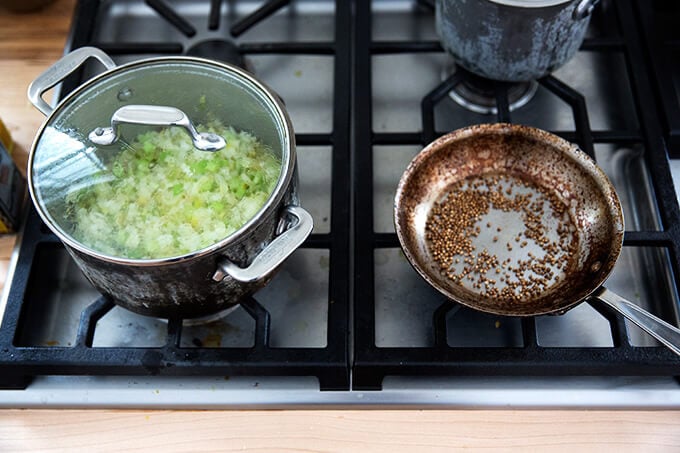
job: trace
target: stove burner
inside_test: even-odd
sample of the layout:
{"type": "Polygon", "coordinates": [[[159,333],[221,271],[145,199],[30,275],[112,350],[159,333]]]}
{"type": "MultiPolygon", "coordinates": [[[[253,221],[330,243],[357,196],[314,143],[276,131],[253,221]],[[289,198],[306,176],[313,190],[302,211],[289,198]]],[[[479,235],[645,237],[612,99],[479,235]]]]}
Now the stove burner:
{"type": "Polygon", "coordinates": [[[245,61],[239,50],[237,45],[230,41],[218,39],[211,39],[198,42],[190,47],[187,51],[187,55],[197,57],[217,60],[235,65],[245,69],[246,65],[245,61]]]}
{"type": "Polygon", "coordinates": [[[464,76],[463,81],[455,86],[449,93],[449,97],[461,106],[471,111],[482,114],[497,114],[496,84],[503,83],[507,90],[509,108],[511,112],[527,104],[533,98],[539,85],[536,81],[511,83],[507,82],[500,82],[484,78],[476,75],[451,63],[447,65],[442,73],[442,79],[446,79],[455,72],[461,72],[464,76]]]}

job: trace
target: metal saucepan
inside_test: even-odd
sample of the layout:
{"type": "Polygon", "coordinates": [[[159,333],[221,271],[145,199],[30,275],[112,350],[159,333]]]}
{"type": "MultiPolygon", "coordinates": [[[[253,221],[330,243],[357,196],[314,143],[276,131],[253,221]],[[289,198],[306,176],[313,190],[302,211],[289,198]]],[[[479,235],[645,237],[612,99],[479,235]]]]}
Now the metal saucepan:
{"type": "Polygon", "coordinates": [[[501,315],[524,316],[562,313],[589,298],[598,299],[619,312],[675,352],[680,355],[680,330],[641,309],[635,305],[601,286],[613,269],[621,250],[624,233],[624,220],[618,197],[611,183],[596,163],[576,146],[548,132],[525,126],[509,124],[486,124],[464,128],[450,133],[431,143],[412,160],[399,182],[394,203],[394,217],[396,232],[407,259],[425,280],[451,300],[480,311],[501,315]]]}
{"type": "Polygon", "coordinates": [[[47,118],[36,138],[29,157],[28,170],[29,190],[36,209],[45,223],[61,240],[79,267],[94,287],[123,307],[141,314],[167,318],[194,318],[210,315],[232,306],[267,283],[277,268],[306,238],[312,230],[312,218],[299,204],[297,193],[297,172],[294,134],[290,120],[279,97],[247,72],[230,65],[198,58],[172,57],[146,59],[118,66],[98,48],[84,47],[71,52],[38,77],[29,88],[29,99],[47,118]],[[281,168],[272,192],[256,213],[237,230],[208,245],[199,246],[190,252],[170,256],[136,259],[97,250],[76,239],[69,209],[64,201],[71,192],[116,177],[111,160],[123,147],[117,140],[150,130],[175,126],[184,128],[191,136],[195,149],[188,148],[187,153],[211,152],[226,145],[219,138],[206,132],[199,134],[192,124],[206,123],[216,118],[225,125],[253,134],[279,159],[281,168]],[[107,70],[83,83],[53,108],[41,98],[42,94],[90,59],[99,61],[107,70]]]}
{"type": "Polygon", "coordinates": [[[516,82],[533,80],[554,71],[568,61],[576,52],[583,41],[590,17],[590,12],[598,0],[436,0],[436,27],[443,46],[450,52],[457,64],[476,74],[490,79],[516,82]]]}

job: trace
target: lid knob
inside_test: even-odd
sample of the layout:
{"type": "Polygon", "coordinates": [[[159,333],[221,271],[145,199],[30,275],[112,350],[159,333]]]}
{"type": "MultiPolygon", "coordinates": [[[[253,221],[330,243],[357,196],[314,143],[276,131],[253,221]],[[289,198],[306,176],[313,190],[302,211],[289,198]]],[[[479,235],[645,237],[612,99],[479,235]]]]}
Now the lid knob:
{"type": "Polygon", "coordinates": [[[157,126],[176,126],[183,127],[191,137],[194,147],[199,150],[213,152],[222,149],[226,144],[225,138],[213,133],[200,133],[196,130],[188,116],[182,111],[174,107],[147,105],[128,105],[120,108],[113,113],[111,120],[111,127],[97,127],[89,133],[88,138],[94,144],[106,146],[115,143],[120,136],[119,126],[124,123],[129,124],[137,124],[157,126]]]}

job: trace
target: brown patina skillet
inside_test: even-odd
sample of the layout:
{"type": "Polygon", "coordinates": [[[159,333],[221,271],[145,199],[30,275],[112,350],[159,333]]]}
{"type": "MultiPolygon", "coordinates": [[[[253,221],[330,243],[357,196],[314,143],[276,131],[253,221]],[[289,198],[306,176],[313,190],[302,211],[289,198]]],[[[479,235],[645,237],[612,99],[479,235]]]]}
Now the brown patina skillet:
{"type": "MultiPolygon", "coordinates": [[[[400,180],[395,197],[394,214],[396,232],[406,257],[419,274],[430,284],[453,301],[483,312],[511,316],[529,316],[563,313],[590,297],[598,299],[619,312],[675,352],[680,355],[680,330],[601,286],[614,267],[622,248],[624,229],[623,215],[619,199],[609,179],[593,160],[575,145],[543,130],[512,124],[483,124],[456,130],[432,142],[413,159],[400,180]],[[501,178],[503,190],[527,193],[536,200],[547,195],[564,207],[572,237],[569,248],[556,255],[555,276],[525,293],[502,290],[504,285],[498,277],[505,275],[510,283],[511,276],[499,266],[521,263],[531,269],[531,260],[546,254],[539,243],[526,239],[521,215],[492,208],[478,218],[471,237],[460,236],[462,242],[472,244],[477,251],[484,250],[487,262],[492,255],[496,268],[485,274],[460,267],[466,257],[462,255],[444,265],[434,255],[433,240],[428,236],[429,220],[435,206],[467,199],[456,195],[484,178],[501,178]],[[494,270],[499,274],[489,285],[494,270]],[[521,189],[509,187],[516,182],[521,189]]],[[[549,218],[552,213],[541,209],[540,227],[543,234],[556,240],[560,222],[549,218]]],[[[467,255],[470,265],[479,264],[481,255],[467,255]]],[[[452,212],[465,213],[466,206],[458,206],[452,212]]]]}

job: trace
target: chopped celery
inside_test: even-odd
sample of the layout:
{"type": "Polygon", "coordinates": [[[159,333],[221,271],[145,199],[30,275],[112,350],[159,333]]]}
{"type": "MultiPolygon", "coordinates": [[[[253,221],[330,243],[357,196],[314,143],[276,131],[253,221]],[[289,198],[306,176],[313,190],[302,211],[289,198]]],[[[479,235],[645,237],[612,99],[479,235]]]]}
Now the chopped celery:
{"type": "Polygon", "coordinates": [[[211,122],[198,130],[216,133],[226,138],[227,147],[214,153],[195,150],[185,131],[178,128],[169,128],[140,134],[131,144],[126,144],[108,166],[113,177],[94,180],[92,185],[66,195],[66,201],[70,224],[74,225],[71,233],[74,238],[92,249],[114,256],[137,259],[162,258],[181,255],[204,248],[221,240],[237,230],[255,215],[270,196],[278,180],[281,168],[281,161],[253,136],[245,132],[238,132],[217,122],[211,122]]]}

